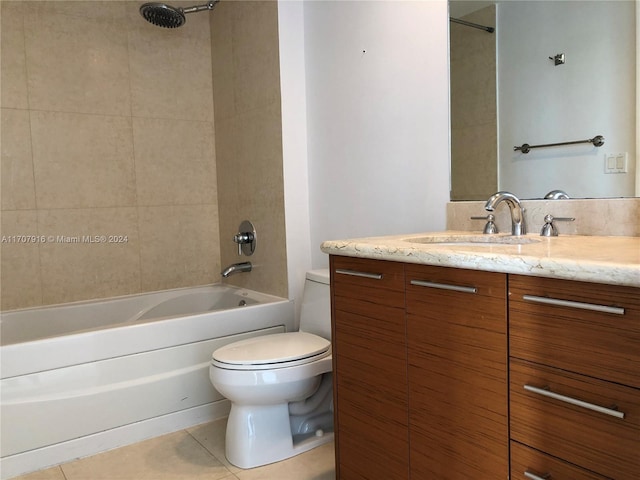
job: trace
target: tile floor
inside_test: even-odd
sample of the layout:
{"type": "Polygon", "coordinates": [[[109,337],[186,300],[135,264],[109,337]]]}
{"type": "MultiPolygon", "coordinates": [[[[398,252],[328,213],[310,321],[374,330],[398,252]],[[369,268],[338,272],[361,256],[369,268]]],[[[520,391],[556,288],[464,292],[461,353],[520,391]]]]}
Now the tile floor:
{"type": "Polygon", "coordinates": [[[145,441],[14,478],[13,480],[180,480],[184,479],[195,480],[202,479],[213,480],[335,480],[334,446],[332,442],[287,460],[266,466],[248,470],[242,470],[228,463],[224,455],[224,431],[227,419],[223,419],[145,441]]]}

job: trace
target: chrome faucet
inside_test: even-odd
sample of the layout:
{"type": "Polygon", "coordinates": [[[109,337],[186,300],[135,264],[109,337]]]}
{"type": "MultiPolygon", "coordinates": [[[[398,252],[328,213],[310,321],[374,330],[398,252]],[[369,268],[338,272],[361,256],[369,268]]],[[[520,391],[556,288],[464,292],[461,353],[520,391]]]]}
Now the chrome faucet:
{"type": "Polygon", "coordinates": [[[518,236],[526,234],[526,229],[524,215],[524,210],[521,205],[520,201],[516,196],[509,192],[501,191],[492,195],[485,204],[485,209],[490,212],[494,211],[497,205],[504,201],[510,209],[512,224],[512,235],[518,236]]]}
{"type": "Polygon", "coordinates": [[[226,278],[234,274],[244,272],[250,272],[252,269],[252,264],[249,262],[243,262],[241,263],[236,263],[231,265],[224,269],[221,273],[222,277],[226,278]]]}
{"type": "Polygon", "coordinates": [[[569,195],[565,192],[562,190],[553,190],[549,192],[544,196],[544,199],[556,200],[561,199],[570,199],[569,195]]]}

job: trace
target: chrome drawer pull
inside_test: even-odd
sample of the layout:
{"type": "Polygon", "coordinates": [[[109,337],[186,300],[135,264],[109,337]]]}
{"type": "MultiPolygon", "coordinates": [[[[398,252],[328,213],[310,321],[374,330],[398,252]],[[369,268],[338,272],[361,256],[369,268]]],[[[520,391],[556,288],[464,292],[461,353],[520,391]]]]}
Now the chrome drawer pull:
{"type": "Polygon", "coordinates": [[[549,480],[552,478],[550,474],[545,474],[542,476],[536,475],[528,470],[524,472],[524,476],[529,479],[534,480],[549,480]]]}
{"type": "Polygon", "coordinates": [[[418,280],[411,280],[410,283],[411,285],[428,287],[433,288],[448,290],[466,293],[477,293],[477,288],[473,287],[469,287],[453,285],[431,282],[424,281],[418,280]]]}
{"type": "Polygon", "coordinates": [[[367,278],[371,279],[380,280],[383,278],[383,274],[378,274],[351,270],[341,269],[336,269],[336,273],[341,274],[349,275],[359,277],[367,278]]]}
{"type": "Polygon", "coordinates": [[[558,394],[546,389],[536,387],[529,385],[524,385],[525,390],[547,397],[551,398],[573,405],[622,419],[626,416],[623,412],[609,408],[586,402],[570,397],[558,394]]]}
{"type": "Polygon", "coordinates": [[[543,297],[528,295],[523,295],[523,300],[532,302],[552,305],[569,307],[615,314],[624,315],[625,309],[623,308],[580,302],[543,297]]]}

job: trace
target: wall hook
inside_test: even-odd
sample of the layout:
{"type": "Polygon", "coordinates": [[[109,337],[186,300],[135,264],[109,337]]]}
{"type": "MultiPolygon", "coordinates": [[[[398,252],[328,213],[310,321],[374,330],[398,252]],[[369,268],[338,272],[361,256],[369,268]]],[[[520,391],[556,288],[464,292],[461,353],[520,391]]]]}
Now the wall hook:
{"type": "Polygon", "coordinates": [[[565,64],[565,54],[563,53],[559,54],[557,54],[553,57],[548,57],[549,59],[554,60],[554,65],[556,66],[560,65],[565,64]]]}

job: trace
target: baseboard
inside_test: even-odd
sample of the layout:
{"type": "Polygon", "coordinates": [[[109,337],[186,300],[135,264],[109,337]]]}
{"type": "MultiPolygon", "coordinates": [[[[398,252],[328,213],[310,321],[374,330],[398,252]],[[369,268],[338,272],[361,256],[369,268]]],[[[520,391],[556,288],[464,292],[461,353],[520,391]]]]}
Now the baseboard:
{"type": "Polygon", "coordinates": [[[114,449],[218,419],[228,416],[231,404],[227,399],[218,401],[146,420],[60,443],[17,454],[0,459],[0,479],[4,480],[21,475],[114,449]]]}

